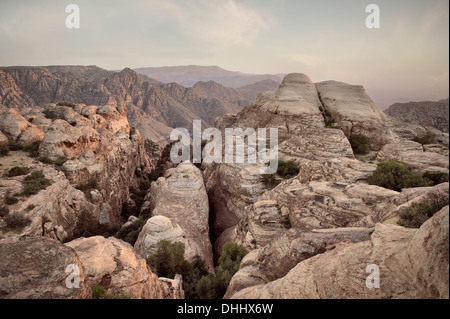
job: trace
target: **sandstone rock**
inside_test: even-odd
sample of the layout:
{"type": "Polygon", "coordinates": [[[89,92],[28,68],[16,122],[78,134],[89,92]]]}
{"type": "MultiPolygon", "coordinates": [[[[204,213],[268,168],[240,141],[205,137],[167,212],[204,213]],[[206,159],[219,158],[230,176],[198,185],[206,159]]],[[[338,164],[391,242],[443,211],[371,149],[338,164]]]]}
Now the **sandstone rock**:
{"type": "Polygon", "coordinates": [[[380,161],[396,160],[405,164],[417,171],[423,173],[427,171],[431,171],[434,172],[439,171],[448,173],[449,165],[449,161],[448,156],[442,155],[435,152],[426,152],[421,144],[411,141],[403,141],[399,142],[388,144],[383,147],[378,154],[377,161],[382,162],[380,161]]]}
{"type": "Polygon", "coordinates": [[[225,299],[242,289],[253,286],[270,282],[285,276],[289,271],[302,261],[332,249],[340,242],[345,241],[350,241],[354,243],[370,240],[370,230],[367,228],[337,228],[335,229],[319,230],[291,229],[285,232],[267,245],[259,249],[253,251],[245,257],[241,264],[239,271],[233,277],[228,287],[225,299]]]}
{"type": "Polygon", "coordinates": [[[449,297],[448,278],[449,252],[449,219],[448,206],[423,225],[419,230],[407,229],[398,226],[378,224],[369,241],[358,243],[343,242],[334,249],[301,262],[285,276],[272,282],[243,289],[229,297],[240,299],[256,299],[260,298],[269,299],[281,298],[286,299],[311,299],[315,298],[330,299],[348,299],[361,298],[368,299],[391,298],[395,299],[414,298],[420,299],[427,298],[441,298],[445,299],[449,297]],[[366,270],[368,265],[378,265],[380,272],[380,289],[366,287],[366,281],[371,272],[366,270]]]}
{"type": "Polygon", "coordinates": [[[187,255],[191,255],[197,253],[194,251],[190,251],[192,243],[187,239],[184,231],[178,224],[174,224],[170,219],[164,216],[154,216],[148,220],[142,229],[136,242],[134,248],[144,259],[156,253],[158,248],[157,245],[160,240],[167,240],[171,242],[180,242],[185,244],[188,249],[187,255]]]}
{"type": "Polygon", "coordinates": [[[87,286],[92,287],[96,285],[100,285],[107,289],[109,294],[123,294],[130,295],[134,298],[143,299],[172,299],[175,297],[180,297],[184,295],[181,289],[180,280],[176,281],[167,280],[160,281],[156,275],[151,272],[144,259],[134,252],[130,245],[113,237],[110,238],[98,237],[80,238],[66,244],[67,247],[73,248],[78,255],[85,268],[85,281],[87,286]]]}
{"type": "Polygon", "coordinates": [[[8,139],[12,139],[14,140],[31,125],[19,112],[14,109],[7,108],[0,116],[0,130],[8,139]]]}
{"type": "Polygon", "coordinates": [[[166,171],[165,176],[158,179],[158,181],[152,184],[150,191],[146,197],[150,202],[150,208],[152,211],[152,216],[164,216],[170,219],[174,225],[178,224],[184,232],[188,243],[186,246],[186,258],[191,261],[197,254],[204,258],[209,269],[213,270],[212,249],[209,239],[209,207],[208,200],[201,172],[193,165],[189,163],[185,164],[181,163],[176,168],[166,171]]]}
{"type": "Polygon", "coordinates": [[[0,298],[39,299],[80,299],[89,298],[91,294],[89,287],[85,281],[85,269],[77,255],[73,249],[51,239],[42,237],[23,240],[14,240],[10,239],[0,241],[0,298]],[[66,272],[68,265],[75,265],[79,271],[79,288],[67,288],[66,281],[74,282],[68,277],[75,274],[73,270],[66,272]]]}
{"type": "Polygon", "coordinates": [[[396,141],[397,137],[389,128],[385,123],[387,117],[374,103],[366,93],[363,87],[334,81],[325,81],[327,82],[316,83],[316,87],[323,105],[337,123],[340,129],[342,129],[347,137],[354,133],[362,133],[368,137],[372,148],[379,149],[385,144],[396,141]]]}

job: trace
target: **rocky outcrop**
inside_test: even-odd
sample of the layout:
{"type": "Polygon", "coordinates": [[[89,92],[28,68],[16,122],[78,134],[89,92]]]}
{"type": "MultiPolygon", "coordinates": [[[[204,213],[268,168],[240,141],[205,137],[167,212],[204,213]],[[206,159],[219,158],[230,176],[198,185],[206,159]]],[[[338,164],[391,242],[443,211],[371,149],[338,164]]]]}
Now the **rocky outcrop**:
{"type": "Polygon", "coordinates": [[[397,103],[390,106],[384,113],[392,117],[402,121],[420,124],[426,126],[431,126],[445,133],[449,133],[449,99],[438,101],[437,102],[427,101],[419,102],[397,103]]]}
{"type": "Polygon", "coordinates": [[[82,238],[73,241],[66,244],[67,247],[71,247],[79,257],[81,262],[85,268],[85,284],[90,287],[100,285],[108,291],[108,294],[115,295],[125,294],[138,299],[175,299],[184,298],[184,294],[182,290],[180,277],[174,280],[166,279],[160,280],[156,275],[152,273],[145,260],[136,253],[129,244],[112,237],[107,238],[96,236],[98,237],[82,238]]]}
{"type": "Polygon", "coordinates": [[[407,229],[398,226],[378,224],[370,240],[357,243],[346,241],[339,244],[333,249],[301,262],[283,277],[272,282],[243,289],[231,295],[231,298],[246,299],[272,299],[276,298],[295,299],[312,299],[316,298],[331,299],[352,299],[365,298],[369,299],[390,298],[441,298],[445,299],[449,297],[448,273],[449,253],[449,212],[447,206],[423,225],[419,230],[407,229]],[[376,265],[379,270],[380,288],[369,288],[366,283],[373,271],[366,267],[376,265]]]}
{"type": "Polygon", "coordinates": [[[51,239],[43,237],[24,240],[11,239],[0,241],[0,298],[13,299],[79,299],[90,298],[91,294],[91,290],[85,281],[85,269],[80,259],[75,251],[71,248],[51,239]],[[66,286],[66,282],[74,283],[76,272],[78,270],[79,287],[66,286]],[[71,265],[72,268],[66,268],[71,265]]]}
{"type": "MultiPolygon", "coordinates": [[[[152,216],[162,216],[167,217],[170,221],[164,219],[166,227],[168,226],[175,234],[174,240],[181,236],[186,245],[185,257],[191,261],[196,255],[200,255],[205,261],[208,268],[213,271],[213,261],[211,244],[209,240],[209,210],[208,197],[206,192],[202,175],[199,169],[189,163],[182,163],[175,168],[167,170],[164,176],[153,183],[149,192],[145,199],[149,202],[149,207],[152,212],[152,216]],[[178,228],[178,225],[182,229],[182,234],[178,228]]],[[[157,224],[153,218],[147,222],[145,231],[139,235],[138,247],[144,248],[144,251],[139,250],[144,256],[148,254],[145,242],[145,238],[153,233],[157,233],[160,226],[161,228],[161,218],[157,224]]],[[[150,244],[149,248],[154,247],[150,244]]]]}
{"type": "Polygon", "coordinates": [[[37,141],[42,141],[45,133],[40,129],[33,124],[27,121],[19,112],[14,109],[5,109],[0,116],[0,130],[8,139],[12,140],[16,140],[24,145],[29,145],[37,141]]]}
{"type": "Polygon", "coordinates": [[[299,263],[314,256],[325,252],[334,249],[336,244],[346,240],[355,243],[365,241],[370,239],[370,229],[366,228],[335,228],[337,229],[319,230],[293,229],[288,230],[265,246],[259,249],[254,250],[245,257],[241,263],[239,271],[234,275],[228,287],[225,299],[237,292],[245,288],[267,283],[283,277],[293,268],[299,263]]]}
{"type": "MultiPolygon", "coordinates": [[[[46,189],[30,196],[21,196],[25,175],[14,177],[2,177],[0,197],[18,194],[18,202],[8,208],[11,213],[20,212],[32,220],[31,224],[19,232],[8,232],[3,236],[38,236],[45,235],[62,241],[71,237],[79,216],[86,211],[102,224],[112,224],[121,221],[122,206],[129,202],[130,188],[138,185],[152,169],[154,164],[149,158],[146,152],[143,139],[136,130],[130,129],[124,108],[112,106],[93,106],[75,105],[71,107],[59,105],[49,105],[46,110],[46,114],[53,118],[45,128],[46,132],[39,149],[39,156],[53,161],[62,159],[63,164],[58,166],[31,160],[24,152],[18,152],[13,156],[31,171],[41,171],[51,183],[46,189]]],[[[35,121],[45,118],[42,112],[30,111],[27,115],[35,121]]],[[[29,128],[34,126],[20,116],[16,116],[29,128]]],[[[7,110],[5,114],[19,114],[13,110],[7,110]]],[[[1,159],[8,162],[8,156],[1,159]]]]}

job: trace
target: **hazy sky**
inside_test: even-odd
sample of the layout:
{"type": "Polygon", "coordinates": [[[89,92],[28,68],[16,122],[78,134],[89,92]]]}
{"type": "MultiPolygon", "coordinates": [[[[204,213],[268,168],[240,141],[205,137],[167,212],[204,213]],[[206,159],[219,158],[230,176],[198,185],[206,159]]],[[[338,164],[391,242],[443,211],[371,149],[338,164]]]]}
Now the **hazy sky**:
{"type": "Polygon", "coordinates": [[[228,70],[255,73],[307,73],[314,82],[333,79],[349,83],[362,84],[378,103],[383,104],[383,99],[404,101],[447,98],[449,94],[449,0],[247,0],[112,0],[106,1],[56,0],[0,0],[0,65],[56,65],[65,64],[96,65],[108,69],[132,68],[150,66],[185,65],[217,65],[228,70]],[[365,24],[367,4],[376,3],[381,9],[381,29],[368,29],[365,24]],[[66,29],[65,22],[67,15],[64,8],[71,3],[78,4],[81,15],[81,29],[66,29]]]}

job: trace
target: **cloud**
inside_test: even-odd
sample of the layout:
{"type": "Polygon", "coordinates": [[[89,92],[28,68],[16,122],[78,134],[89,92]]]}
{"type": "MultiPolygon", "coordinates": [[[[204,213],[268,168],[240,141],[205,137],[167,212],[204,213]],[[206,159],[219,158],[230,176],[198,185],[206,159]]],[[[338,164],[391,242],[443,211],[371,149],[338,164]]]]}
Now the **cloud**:
{"type": "Polygon", "coordinates": [[[292,61],[299,63],[305,66],[317,66],[322,65],[326,62],[321,58],[316,56],[310,55],[291,54],[289,57],[292,61]]]}
{"type": "Polygon", "coordinates": [[[200,41],[206,44],[224,46],[233,46],[241,44],[247,45],[251,45],[262,32],[270,29],[273,22],[273,18],[267,14],[263,14],[256,9],[233,0],[212,0],[178,1],[172,0],[168,1],[154,0],[150,2],[154,9],[161,10],[166,9],[176,20],[185,36],[191,39],[200,41]]]}

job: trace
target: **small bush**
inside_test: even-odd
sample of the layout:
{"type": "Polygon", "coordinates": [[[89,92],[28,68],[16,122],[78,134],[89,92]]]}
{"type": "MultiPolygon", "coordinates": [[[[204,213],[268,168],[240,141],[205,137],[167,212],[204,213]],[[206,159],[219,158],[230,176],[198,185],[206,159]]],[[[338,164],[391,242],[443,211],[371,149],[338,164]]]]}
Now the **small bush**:
{"type": "Polygon", "coordinates": [[[398,223],[401,226],[408,228],[420,228],[423,223],[433,216],[443,208],[449,204],[449,200],[438,200],[429,204],[425,203],[413,203],[408,207],[403,209],[400,214],[400,219],[398,223]]]}
{"type": "Polygon", "coordinates": [[[10,177],[12,177],[24,175],[28,174],[30,171],[30,169],[26,167],[19,167],[17,166],[12,168],[5,173],[5,176],[10,177]]]}
{"type": "Polygon", "coordinates": [[[54,161],[54,165],[59,167],[63,165],[64,163],[68,161],[68,158],[64,157],[58,157],[58,159],[54,161]]]}
{"type": "Polygon", "coordinates": [[[119,230],[116,234],[117,238],[121,239],[131,244],[132,245],[134,245],[142,229],[145,224],[146,220],[140,219],[138,219],[130,225],[128,227],[124,227],[119,230]]]}
{"type": "Polygon", "coordinates": [[[425,172],[423,175],[424,178],[429,181],[431,186],[433,186],[444,183],[449,182],[449,175],[448,173],[440,172],[425,172]]]}
{"type": "Polygon", "coordinates": [[[56,113],[55,111],[49,109],[45,109],[43,112],[43,113],[45,117],[45,118],[50,119],[53,121],[57,119],[59,119],[59,118],[56,113]]]}
{"type": "Polygon", "coordinates": [[[3,204],[0,208],[0,217],[2,217],[2,218],[6,216],[9,212],[9,210],[8,206],[4,205],[3,204]]]}
{"type": "Polygon", "coordinates": [[[115,233],[116,230],[114,225],[109,226],[105,225],[101,225],[89,211],[83,210],[78,217],[73,233],[71,237],[66,240],[70,241],[77,238],[84,237],[89,238],[87,237],[99,236],[108,237],[115,233]]]}
{"type": "Polygon", "coordinates": [[[48,155],[44,155],[40,157],[39,156],[39,161],[45,164],[54,164],[53,160],[50,159],[48,155]]]}
{"type": "Polygon", "coordinates": [[[22,194],[22,195],[27,196],[33,195],[38,193],[41,190],[46,188],[51,185],[51,181],[46,178],[42,172],[43,171],[34,171],[28,176],[26,176],[23,182],[24,188],[22,194]]]}
{"type": "Polygon", "coordinates": [[[6,222],[8,228],[13,229],[19,230],[31,224],[31,220],[28,218],[19,213],[12,213],[4,217],[4,221],[6,222]]]}
{"type": "Polygon", "coordinates": [[[421,145],[436,144],[437,142],[437,136],[435,133],[431,132],[426,132],[426,133],[420,136],[416,136],[413,140],[414,141],[421,144],[421,145]]]}
{"type": "Polygon", "coordinates": [[[88,192],[89,191],[97,188],[98,184],[98,180],[95,178],[90,178],[87,183],[83,184],[78,184],[75,188],[84,192],[88,192]]]}
{"type": "Polygon", "coordinates": [[[9,146],[0,146],[0,157],[3,157],[9,155],[9,151],[10,151],[8,147],[9,146]]]}
{"type": "Polygon", "coordinates": [[[10,151],[19,151],[23,150],[23,145],[22,145],[19,143],[13,140],[10,140],[8,143],[8,147],[10,151]]]}
{"type": "Polygon", "coordinates": [[[40,141],[37,141],[29,145],[23,147],[23,151],[28,152],[30,157],[38,157],[39,155],[39,147],[41,143],[40,141]]]}
{"type": "Polygon", "coordinates": [[[27,206],[26,210],[29,211],[33,210],[36,206],[33,204],[31,204],[27,206]]]}
{"type": "Polygon", "coordinates": [[[276,187],[281,181],[275,177],[278,176],[283,179],[289,179],[293,178],[299,174],[300,170],[298,166],[292,161],[288,161],[286,162],[279,159],[278,164],[277,172],[274,174],[266,174],[262,176],[262,181],[266,188],[270,190],[276,187]]]}
{"type": "Polygon", "coordinates": [[[382,162],[377,164],[377,168],[373,174],[369,176],[368,181],[370,185],[375,185],[396,191],[400,191],[405,188],[409,188],[430,186],[430,181],[424,178],[420,175],[413,172],[410,168],[403,164],[395,160],[389,160],[391,161],[382,162]]]}
{"type": "Polygon", "coordinates": [[[352,134],[349,139],[352,148],[354,153],[358,155],[365,155],[369,153],[370,149],[368,139],[365,135],[361,134],[352,134]]]}
{"type": "Polygon", "coordinates": [[[16,197],[12,196],[7,196],[4,201],[6,205],[11,205],[15,204],[19,201],[16,197]]]}
{"type": "Polygon", "coordinates": [[[92,287],[92,299],[100,299],[104,297],[107,293],[106,289],[104,287],[100,285],[95,285],[97,286],[92,287]]]}

